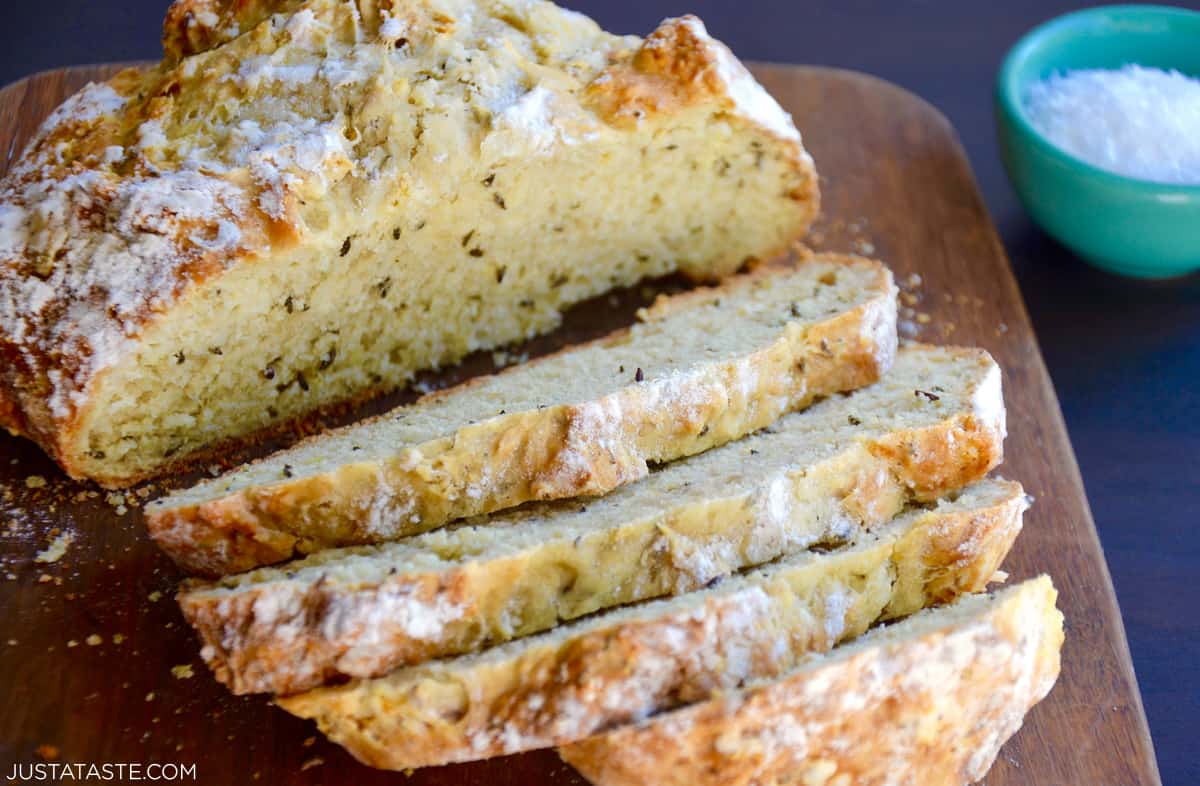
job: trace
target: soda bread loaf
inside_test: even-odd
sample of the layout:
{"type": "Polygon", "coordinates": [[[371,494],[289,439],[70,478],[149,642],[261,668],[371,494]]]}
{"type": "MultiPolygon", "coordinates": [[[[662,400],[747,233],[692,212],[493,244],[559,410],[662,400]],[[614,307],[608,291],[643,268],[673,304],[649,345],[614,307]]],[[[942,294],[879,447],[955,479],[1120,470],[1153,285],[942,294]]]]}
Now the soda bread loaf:
{"type": "Polygon", "coordinates": [[[818,207],[817,175],[791,120],[727,49],[691,17],[667,20],[646,39],[609,35],[587,18],[541,0],[179,0],[167,15],[165,59],[158,66],[124,71],[105,83],[89,85],[52,113],[0,184],[0,427],[36,440],[71,476],[124,485],[317,411],[401,385],[419,370],[552,329],[566,306],[620,285],[678,270],[695,279],[714,279],[783,249],[812,222],[818,207]]]}
{"type": "Polygon", "coordinates": [[[820,397],[874,383],[890,365],[895,353],[895,289],[888,269],[872,261],[828,255],[791,266],[761,269],[712,288],[662,298],[629,330],[429,397],[375,419],[308,440],[297,447],[156,501],[147,508],[148,527],[156,542],[182,566],[209,575],[229,574],[329,547],[393,540],[463,518],[538,500],[601,494],[647,474],[649,462],[661,463],[739,438],[820,397]]]}
{"type": "Polygon", "coordinates": [[[205,642],[201,653],[217,677],[235,692],[294,692],[346,676],[367,677],[438,656],[461,653],[546,629],[603,608],[699,588],[720,577],[818,543],[836,542],[894,517],[911,501],[930,501],[979,479],[1000,461],[1005,425],[999,368],[984,351],[920,346],[901,350],[888,376],[871,387],[823,401],[803,412],[787,415],[764,431],[672,464],[598,499],[541,503],[390,544],[323,551],[298,561],[209,582],[191,581],[179,593],[180,608],[205,642]]]}
{"type": "Polygon", "coordinates": [[[885,786],[904,784],[959,786],[982,779],[1005,741],[1020,728],[1026,712],[1049,692],[1059,674],[1063,629],[1052,583],[1044,576],[989,595],[967,595],[950,606],[927,610],[806,662],[787,674],[561,748],[561,756],[596,786],[746,786],[770,784],[885,786]]]}
{"type": "Polygon", "coordinates": [[[807,652],[825,652],[839,642],[862,634],[873,622],[910,614],[930,604],[984,589],[1019,532],[1026,499],[1019,484],[984,480],[929,510],[915,509],[829,553],[802,553],[728,579],[710,588],[597,616],[476,654],[398,670],[383,677],[323,688],[278,700],[291,713],[315,720],[321,731],[368,765],[395,770],[485,758],[563,744],[738,686],[748,680],[772,677],[794,667],[807,652]]]}

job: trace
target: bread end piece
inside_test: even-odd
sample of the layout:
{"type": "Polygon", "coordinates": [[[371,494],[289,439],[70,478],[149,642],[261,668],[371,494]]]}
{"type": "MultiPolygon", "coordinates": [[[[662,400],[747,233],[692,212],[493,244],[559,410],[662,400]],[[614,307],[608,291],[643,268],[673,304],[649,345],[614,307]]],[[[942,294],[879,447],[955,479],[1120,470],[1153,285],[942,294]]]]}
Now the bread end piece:
{"type": "Polygon", "coordinates": [[[886,785],[895,783],[966,784],[984,777],[1003,744],[1020,728],[1026,712],[1049,692],[1059,674],[1064,620],[1055,606],[1057,594],[1049,578],[1044,576],[988,596],[970,596],[951,606],[923,612],[903,622],[874,632],[782,678],[560,748],[561,756],[596,786],[639,786],[652,777],[657,786],[745,786],[767,783],[886,785]]]}

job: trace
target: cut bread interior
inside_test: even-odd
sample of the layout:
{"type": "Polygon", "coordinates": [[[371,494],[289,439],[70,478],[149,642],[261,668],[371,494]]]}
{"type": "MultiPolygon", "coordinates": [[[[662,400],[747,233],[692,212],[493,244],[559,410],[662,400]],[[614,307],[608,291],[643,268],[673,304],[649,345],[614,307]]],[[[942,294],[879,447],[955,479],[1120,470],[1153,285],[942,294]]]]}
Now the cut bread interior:
{"type": "Polygon", "coordinates": [[[486,758],[572,742],[610,728],[790,669],[807,653],[826,651],[842,640],[858,636],[877,620],[907,615],[927,605],[984,589],[1019,532],[1026,498],[1018,483],[982,480],[930,509],[910,510],[885,525],[855,537],[851,544],[827,553],[803,552],[726,579],[715,587],[605,613],[475,654],[400,669],[383,677],[323,688],[281,699],[278,703],[292,714],[315,720],[323,732],[369,766],[403,769],[486,758]]]}
{"type": "Polygon", "coordinates": [[[404,664],[471,650],[538,631],[606,607],[695,589],[730,573],[818,543],[833,543],[894,517],[910,501],[930,501],[979,479],[1000,461],[1005,424],[999,370],[986,351],[918,346],[901,350],[890,373],[877,384],[848,395],[832,397],[744,439],[668,465],[599,499],[536,504],[390,544],[323,551],[299,561],[208,582],[191,581],[178,596],[183,612],[204,640],[203,656],[218,677],[236,692],[293,692],[343,676],[374,676],[404,664]]]}
{"type": "Polygon", "coordinates": [[[1052,581],[1044,576],[989,595],[969,595],[948,606],[924,611],[896,624],[878,629],[823,656],[813,656],[792,672],[563,747],[560,754],[596,786],[728,786],[732,784],[858,784],[869,786],[903,783],[964,784],[982,779],[1005,741],[1020,728],[1026,712],[1049,692],[1059,673],[1063,630],[1052,581]]]}
{"type": "Polygon", "coordinates": [[[648,465],[699,452],[745,435],[820,397],[874,383],[889,367],[895,354],[895,289],[889,272],[878,262],[827,254],[795,265],[768,268],[734,278],[721,286],[662,298],[629,330],[442,392],[378,418],[314,438],[268,458],[157,500],[147,507],[148,526],[157,543],[186,568],[212,575],[236,572],[325,547],[384,541],[531,500],[600,494],[647,474],[648,465]]]}
{"type": "Polygon", "coordinates": [[[786,249],[817,215],[817,178],[791,120],[736,59],[693,18],[666,20],[648,40],[610,35],[586,17],[537,0],[214,2],[179,0],[171,18],[193,35],[210,25],[231,23],[199,49],[177,52],[157,67],[129,71],[79,94],[53,115],[2,185],[0,313],[5,315],[0,424],[38,440],[70,473],[116,486],[153,474],[222,443],[330,406],[404,384],[415,372],[552,329],[564,307],[619,286],[678,270],[693,278],[711,280],[786,249]],[[246,5],[265,12],[230,21],[220,15],[246,5]]]}

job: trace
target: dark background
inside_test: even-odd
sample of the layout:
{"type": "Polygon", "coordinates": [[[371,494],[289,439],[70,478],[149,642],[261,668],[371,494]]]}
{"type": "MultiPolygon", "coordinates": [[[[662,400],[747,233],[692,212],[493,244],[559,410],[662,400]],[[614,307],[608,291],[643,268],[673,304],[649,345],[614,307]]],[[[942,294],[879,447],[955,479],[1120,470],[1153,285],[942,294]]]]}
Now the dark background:
{"type": "MultiPolygon", "coordinates": [[[[1003,173],[996,149],[990,93],[995,73],[1007,48],[1031,26],[1082,4],[1028,0],[899,1],[811,0],[807,3],[703,0],[563,0],[563,4],[589,14],[613,32],[646,33],[664,16],[695,12],[744,59],[832,65],[874,73],[920,94],[947,114],[962,138],[1021,285],[1062,404],[1121,605],[1165,784],[1200,783],[1195,734],[1200,724],[1200,276],[1168,282],[1137,282],[1093,271],[1038,230],[1021,209],[1003,173]]],[[[0,46],[0,85],[39,70],[72,64],[158,58],[159,25],[167,0],[4,0],[0,46]]]]}

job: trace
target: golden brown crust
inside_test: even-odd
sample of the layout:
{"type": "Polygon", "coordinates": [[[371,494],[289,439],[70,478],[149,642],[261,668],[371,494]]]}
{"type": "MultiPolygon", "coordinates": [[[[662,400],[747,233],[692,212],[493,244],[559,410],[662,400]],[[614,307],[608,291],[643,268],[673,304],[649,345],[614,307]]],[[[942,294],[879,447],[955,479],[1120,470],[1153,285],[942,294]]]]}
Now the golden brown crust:
{"type": "Polygon", "coordinates": [[[277,703],[295,715],[316,720],[320,729],[367,765],[392,769],[441,765],[559,745],[740,686],[744,681],[775,676],[795,666],[806,652],[825,652],[840,641],[856,637],[875,621],[910,614],[930,603],[952,601],[958,594],[983,590],[1018,533],[1026,500],[1018,483],[983,482],[968,507],[951,505],[915,515],[885,530],[879,540],[813,558],[793,559],[695,596],[696,604],[651,604],[638,617],[597,618],[564,637],[547,636],[524,640],[529,645],[507,656],[436,663],[398,671],[387,676],[287,697],[277,703]]]}
{"type": "Polygon", "coordinates": [[[178,73],[160,68],[130,68],[102,84],[93,84],[69,99],[48,118],[0,184],[0,356],[0,384],[10,405],[0,425],[38,442],[73,477],[84,477],[82,456],[77,455],[79,431],[92,399],[86,393],[101,384],[106,369],[144,328],[191,288],[277,238],[272,219],[253,207],[253,199],[236,177],[181,171],[166,174],[137,150],[140,129],[164,115],[178,88],[178,73]],[[204,206],[189,213],[185,193],[204,206]],[[238,239],[232,242],[218,242],[223,232],[238,239]]]}
{"type": "Polygon", "coordinates": [[[3,386],[0,386],[0,428],[3,428],[13,435],[20,435],[26,432],[27,428],[24,422],[24,415],[17,401],[12,398],[3,386]]]}
{"type": "Polygon", "coordinates": [[[675,112],[713,96],[723,87],[715,73],[716,62],[713,48],[697,34],[689,22],[699,21],[692,16],[685,19],[667,20],[647,38],[636,51],[616,62],[588,85],[587,96],[600,113],[609,117],[617,124],[634,125],[649,115],[675,112]]]}
{"type": "Polygon", "coordinates": [[[168,9],[164,21],[162,39],[165,62],[176,63],[185,57],[212,49],[234,38],[241,33],[255,26],[272,14],[299,5],[303,0],[175,0],[168,9]]]}
{"type": "MultiPolygon", "coordinates": [[[[532,501],[602,494],[646,475],[648,462],[662,462],[703,451],[766,426],[785,412],[802,408],[820,397],[858,388],[877,380],[889,367],[895,352],[894,287],[886,267],[857,258],[828,255],[820,263],[875,268],[868,296],[856,307],[793,331],[782,329],[774,343],[689,374],[683,385],[674,380],[634,385],[595,400],[507,414],[418,446],[405,446],[404,454],[370,465],[358,463],[319,475],[248,488],[225,497],[188,506],[147,509],[150,535],[179,565],[203,575],[226,575],[330,547],[379,542],[418,533],[457,519],[487,513],[532,501]],[[370,511],[393,506],[401,499],[411,506],[405,519],[385,533],[372,525],[370,511]],[[738,393],[746,378],[753,379],[753,391],[738,393]]],[[[705,289],[661,299],[645,315],[656,320],[713,297],[713,290],[705,289]]],[[[808,264],[765,267],[726,282],[716,292],[730,292],[808,264]]],[[[431,395],[438,398],[470,394],[474,382],[431,395]]],[[[620,340],[624,332],[593,342],[592,346],[620,340]]]]}
{"type": "Polygon", "coordinates": [[[1020,727],[1024,714],[1048,693],[1059,673],[1063,623],[1049,579],[1042,577],[1001,593],[969,615],[954,617],[955,607],[926,614],[857,646],[774,681],[672,712],[561,748],[559,753],[595,786],[642,786],[651,776],[656,786],[761,786],[780,783],[871,786],[904,783],[956,786],[983,778],[1004,742],[1020,727]]]}

